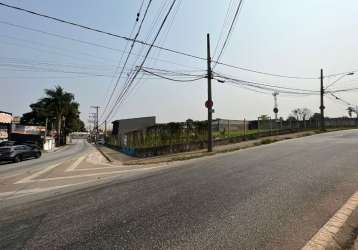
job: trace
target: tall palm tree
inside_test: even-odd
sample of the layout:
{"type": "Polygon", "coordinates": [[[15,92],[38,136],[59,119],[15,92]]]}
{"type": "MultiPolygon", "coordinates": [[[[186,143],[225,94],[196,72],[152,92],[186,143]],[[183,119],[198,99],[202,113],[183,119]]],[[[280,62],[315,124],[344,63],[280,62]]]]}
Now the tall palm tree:
{"type": "Polygon", "coordinates": [[[351,118],[352,116],[352,112],[353,114],[354,110],[352,107],[348,107],[347,109],[349,117],[351,118]]]}
{"type": "Polygon", "coordinates": [[[70,93],[64,91],[62,87],[56,85],[55,89],[46,89],[45,92],[46,96],[41,100],[46,104],[46,108],[50,114],[51,112],[53,116],[54,116],[56,121],[57,143],[58,145],[61,144],[62,128],[63,120],[66,115],[72,111],[70,110],[74,107],[73,106],[74,95],[70,93]]]}

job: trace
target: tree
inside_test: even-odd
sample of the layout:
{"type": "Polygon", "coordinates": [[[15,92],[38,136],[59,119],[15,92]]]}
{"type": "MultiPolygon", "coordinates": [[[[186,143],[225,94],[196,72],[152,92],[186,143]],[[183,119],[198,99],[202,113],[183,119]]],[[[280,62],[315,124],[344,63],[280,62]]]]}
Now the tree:
{"type": "Polygon", "coordinates": [[[312,111],[311,110],[307,108],[303,108],[301,111],[302,120],[305,121],[305,120],[309,120],[312,115],[312,111]]]}
{"type": "Polygon", "coordinates": [[[321,116],[321,114],[319,113],[315,113],[309,118],[312,120],[319,120],[321,116]]]}
{"type": "Polygon", "coordinates": [[[46,96],[42,98],[37,102],[30,105],[32,111],[23,115],[21,119],[22,124],[40,125],[44,126],[47,118],[48,122],[48,126],[52,129],[51,124],[54,123],[57,134],[56,142],[58,146],[63,142],[62,140],[63,136],[74,131],[84,131],[85,129],[84,123],[80,120],[79,115],[79,104],[74,101],[74,95],[71,93],[65,92],[62,87],[56,85],[55,89],[45,89],[46,96]]]}
{"type": "Polygon", "coordinates": [[[292,116],[293,116],[297,119],[295,120],[300,120],[300,117],[301,111],[298,107],[297,109],[292,110],[292,116]]]}
{"type": "Polygon", "coordinates": [[[356,111],[356,109],[355,111],[352,107],[348,107],[347,109],[349,117],[352,118],[352,114],[357,112],[356,111]]]}
{"type": "Polygon", "coordinates": [[[312,111],[310,109],[306,108],[298,108],[294,109],[291,113],[293,114],[290,116],[294,116],[296,119],[297,120],[301,120],[306,121],[304,120],[310,119],[310,118],[312,115],[312,111]]]}
{"type": "Polygon", "coordinates": [[[289,115],[287,119],[287,121],[297,121],[297,118],[295,116],[291,115],[289,115]]]}
{"type": "Polygon", "coordinates": [[[268,120],[271,118],[269,116],[264,114],[264,115],[259,116],[258,119],[263,121],[268,120]]]}

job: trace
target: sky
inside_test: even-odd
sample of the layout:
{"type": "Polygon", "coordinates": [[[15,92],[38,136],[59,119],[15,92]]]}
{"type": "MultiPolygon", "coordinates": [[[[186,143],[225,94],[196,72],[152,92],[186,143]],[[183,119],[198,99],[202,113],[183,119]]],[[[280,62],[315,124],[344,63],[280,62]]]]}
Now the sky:
{"type": "MultiPolygon", "coordinates": [[[[73,93],[80,104],[81,118],[87,123],[89,113],[95,111],[90,106],[97,105],[104,111],[119,72],[116,68],[124,51],[129,51],[129,44],[124,40],[97,33],[3,7],[0,7],[0,110],[20,115],[30,110],[29,105],[44,96],[44,89],[60,85],[67,91],[73,93]],[[19,26],[40,30],[102,46],[94,46],[21,28],[19,26]]],[[[304,0],[298,1],[276,0],[246,0],[220,61],[232,65],[269,73],[318,78],[322,67],[325,75],[358,70],[358,52],[355,48],[358,43],[358,35],[354,28],[358,26],[358,2],[353,0],[341,2],[330,0],[304,0]]],[[[189,118],[196,120],[206,120],[207,112],[204,104],[207,98],[207,80],[203,79],[193,82],[175,82],[141,75],[126,99],[113,113],[109,120],[155,115],[158,122],[183,121],[189,118]]],[[[206,34],[210,33],[213,60],[217,55],[216,47],[221,48],[229,26],[224,24],[227,12],[232,19],[238,0],[177,0],[156,42],[157,45],[206,58],[206,34]]],[[[1,0],[1,2],[17,6],[124,36],[131,36],[137,13],[143,0],[102,0],[51,1],[35,0],[1,0]]],[[[235,119],[255,119],[263,113],[273,117],[273,97],[271,93],[260,93],[213,80],[214,118],[235,119]]],[[[206,61],[183,56],[153,48],[144,66],[189,73],[205,74],[206,61]]],[[[294,79],[268,76],[217,65],[213,72],[229,75],[234,78],[262,83],[281,85],[286,87],[319,90],[320,79],[294,79]]],[[[153,0],[139,36],[140,40],[151,42],[171,1],[167,0],[153,0]]],[[[278,95],[279,116],[287,117],[293,109],[306,107],[319,113],[319,96],[295,96],[282,93],[278,95]]],[[[326,115],[332,117],[347,115],[346,105],[328,96],[325,99],[326,115]]],[[[358,72],[351,76],[345,76],[334,85],[333,89],[358,87],[358,72]]],[[[358,104],[358,92],[339,93],[340,98],[354,105],[358,104]]],[[[143,59],[132,54],[127,70],[132,70],[143,59]]],[[[148,48],[136,44],[133,50],[135,54],[144,54],[148,48]]],[[[113,97],[117,97],[123,85],[125,78],[121,78],[113,97]]],[[[325,85],[331,84],[336,78],[324,78],[325,85]]],[[[100,114],[102,122],[107,114],[100,114]]],[[[143,7],[140,18],[145,13],[143,7]]],[[[111,101],[107,109],[113,106],[111,101]]],[[[145,7],[149,0],[144,0],[145,7]]]]}

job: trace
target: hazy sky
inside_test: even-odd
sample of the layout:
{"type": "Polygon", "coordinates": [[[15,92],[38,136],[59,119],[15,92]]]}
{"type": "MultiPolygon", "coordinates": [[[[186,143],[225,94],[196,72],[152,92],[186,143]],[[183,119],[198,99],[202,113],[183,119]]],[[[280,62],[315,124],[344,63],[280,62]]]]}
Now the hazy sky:
{"type": "MultiPolygon", "coordinates": [[[[246,0],[244,4],[238,21],[221,61],[231,64],[256,70],[280,74],[310,77],[318,77],[322,67],[325,74],[339,73],[358,69],[358,36],[356,30],[358,26],[358,2],[353,0],[341,2],[330,0],[303,0],[299,1],[275,0],[246,0]]],[[[68,91],[74,93],[76,100],[80,103],[81,117],[86,122],[92,105],[105,106],[113,85],[112,76],[122,52],[83,44],[22,29],[7,25],[2,22],[21,25],[99,44],[124,51],[126,45],[125,41],[5,8],[0,6],[0,109],[19,115],[30,110],[28,105],[43,96],[43,89],[61,85],[68,91]],[[93,76],[74,74],[68,72],[86,72],[93,76]]],[[[120,106],[114,118],[117,119],[153,115],[157,116],[157,121],[161,122],[205,119],[206,79],[190,83],[180,83],[159,79],[144,79],[138,83],[124,104],[120,106]]],[[[162,46],[206,57],[206,33],[210,33],[213,53],[231,0],[177,0],[178,4],[171,15],[158,41],[162,46]]],[[[2,2],[22,7],[107,31],[129,36],[142,0],[63,0],[59,1],[27,0],[0,0],[2,2]]],[[[273,95],[253,92],[224,83],[213,82],[214,117],[233,119],[253,119],[262,114],[273,115],[273,95]]],[[[179,71],[206,70],[206,62],[153,49],[149,57],[168,61],[148,60],[147,66],[179,71]]],[[[241,79],[265,83],[272,83],[290,87],[319,90],[319,80],[298,80],[265,76],[228,68],[219,65],[214,70],[241,79]]],[[[318,113],[319,96],[300,97],[281,94],[279,98],[279,115],[285,117],[296,107],[307,107],[318,113]]],[[[153,6],[149,9],[148,18],[144,24],[140,39],[144,40],[158,29],[157,24],[153,32],[152,25],[164,3],[169,4],[170,0],[153,0],[153,6]]],[[[326,97],[327,116],[341,116],[347,114],[345,106],[326,97]]],[[[357,75],[345,77],[333,87],[337,89],[358,86],[357,75]]],[[[338,95],[351,103],[356,105],[357,91],[338,95]]],[[[139,53],[142,47],[137,45],[134,52],[139,53]]],[[[335,79],[325,79],[327,85],[335,79]]],[[[134,63],[136,56],[130,59],[130,64],[134,63]]],[[[239,0],[233,0],[235,7],[239,0]]],[[[118,87],[123,86],[123,78],[118,87]]]]}

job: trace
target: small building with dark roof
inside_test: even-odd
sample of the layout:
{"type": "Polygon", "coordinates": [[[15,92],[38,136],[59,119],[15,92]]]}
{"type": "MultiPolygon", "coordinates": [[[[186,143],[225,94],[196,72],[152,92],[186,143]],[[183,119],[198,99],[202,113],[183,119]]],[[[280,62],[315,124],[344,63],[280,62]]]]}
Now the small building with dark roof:
{"type": "Polygon", "coordinates": [[[138,130],[143,130],[156,124],[156,118],[155,116],[152,116],[148,117],[143,117],[126,119],[116,120],[112,122],[113,126],[112,133],[112,135],[119,135],[138,130]]]}

